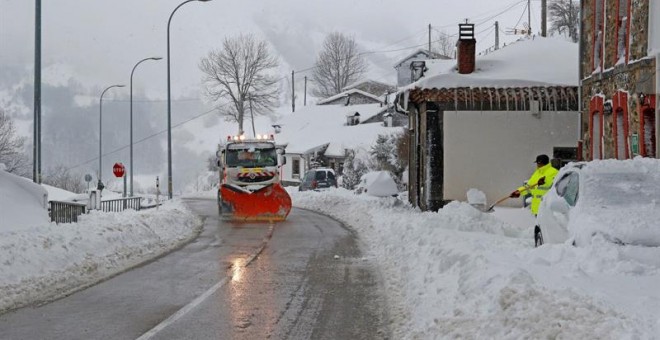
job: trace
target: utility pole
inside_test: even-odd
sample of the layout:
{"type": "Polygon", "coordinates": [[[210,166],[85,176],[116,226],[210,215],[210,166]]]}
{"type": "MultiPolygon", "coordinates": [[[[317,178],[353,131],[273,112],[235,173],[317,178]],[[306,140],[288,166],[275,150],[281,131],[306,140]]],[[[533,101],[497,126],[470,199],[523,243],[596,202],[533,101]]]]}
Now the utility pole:
{"type": "Polygon", "coordinates": [[[36,183],[41,183],[41,0],[35,0],[35,40],[34,93],[34,107],[33,130],[33,181],[36,183]]]}
{"type": "Polygon", "coordinates": [[[304,106],[306,106],[306,101],[307,85],[307,76],[305,76],[304,79],[304,106]]]}
{"type": "Polygon", "coordinates": [[[292,92],[292,112],[295,112],[295,87],[294,83],[295,79],[294,80],[295,71],[292,70],[291,74],[292,92]]]}
{"type": "Polygon", "coordinates": [[[430,54],[431,52],[431,30],[432,28],[430,23],[428,26],[428,50],[430,54]]]}
{"type": "Polygon", "coordinates": [[[542,11],[541,18],[541,36],[546,37],[547,35],[547,0],[541,0],[542,11]]]}
{"type": "Polygon", "coordinates": [[[253,134],[253,137],[256,138],[256,131],[255,127],[253,110],[252,103],[252,98],[250,94],[249,96],[249,101],[251,118],[253,134]]]}
{"type": "Polygon", "coordinates": [[[528,30],[527,34],[528,36],[531,35],[531,30],[532,32],[531,25],[531,0],[528,0],[528,6],[527,4],[528,14],[528,30]]]}
{"type": "Polygon", "coordinates": [[[498,50],[499,48],[499,25],[498,21],[495,21],[495,50],[498,50]]]}

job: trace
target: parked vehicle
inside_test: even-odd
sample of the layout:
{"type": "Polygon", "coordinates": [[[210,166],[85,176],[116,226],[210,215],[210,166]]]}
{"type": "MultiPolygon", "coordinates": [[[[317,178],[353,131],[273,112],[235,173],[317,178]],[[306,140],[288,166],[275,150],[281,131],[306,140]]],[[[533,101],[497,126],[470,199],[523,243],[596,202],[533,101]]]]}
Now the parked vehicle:
{"type": "Polygon", "coordinates": [[[299,191],[315,190],[318,191],[322,189],[326,189],[338,186],[337,181],[334,170],[329,168],[315,168],[317,169],[312,169],[306,172],[301,183],[299,187],[299,191]]]}
{"type": "Polygon", "coordinates": [[[545,196],[539,208],[535,233],[535,242],[537,246],[546,243],[561,243],[572,239],[574,244],[579,246],[590,244],[595,236],[618,244],[652,246],[660,246],[660,179],[660,160],[640,157],[632,160],[600,160],[589,162],[570,163],[561,170],[556,177],[552,187],[545,196]]]}

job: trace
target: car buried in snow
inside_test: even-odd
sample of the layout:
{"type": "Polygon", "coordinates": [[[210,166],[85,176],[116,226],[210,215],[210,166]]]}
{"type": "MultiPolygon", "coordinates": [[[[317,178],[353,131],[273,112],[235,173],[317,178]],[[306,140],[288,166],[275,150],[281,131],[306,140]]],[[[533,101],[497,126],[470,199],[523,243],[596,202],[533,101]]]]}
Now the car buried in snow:
{"type": "Polygon", "coordinates": [[[546,243],[560,243],[569,242],[578,246],[590,245],[596,238],[622,245],[660,246],[660,159],[638,157],[631,160],[599,160],[588,162],[568,163],[557,175],[551,188],[544,197],[539,208],[534,234],[536,246],[546,243]]]}

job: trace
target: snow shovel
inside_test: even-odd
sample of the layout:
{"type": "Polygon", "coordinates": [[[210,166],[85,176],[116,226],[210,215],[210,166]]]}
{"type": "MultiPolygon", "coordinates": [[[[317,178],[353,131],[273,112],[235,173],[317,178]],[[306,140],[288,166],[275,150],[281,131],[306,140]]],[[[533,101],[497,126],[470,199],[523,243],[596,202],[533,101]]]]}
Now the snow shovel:
{"type": "MultiPolygon", "coordinates": [[[[510,198],[510,194],[508,195],[503,197],[499,199],[494,203],[487,208],[489,209],[484,210],[484,212],[489,213],[494,211],[494,206],[495,206],[501,203],[510,198]]],[[[525,189],[529,191],[539,185],[538,183],[535,184],[530,186],[524,185],[525,189]]]]}

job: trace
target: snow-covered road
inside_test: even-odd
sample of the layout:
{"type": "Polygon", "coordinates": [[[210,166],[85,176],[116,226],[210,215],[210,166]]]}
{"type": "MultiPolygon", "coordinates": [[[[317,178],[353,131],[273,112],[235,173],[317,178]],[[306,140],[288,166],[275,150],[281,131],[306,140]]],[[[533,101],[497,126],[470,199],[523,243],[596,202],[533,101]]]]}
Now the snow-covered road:
{"type": "Polygon", "coordinates": [[[396,338],[496,338],[500,339],[543,338],[655,339],[660,333],[660,248],[624,247],[597,240],[588,248],[576,248],[569,244],[551,245],[533,248],[532,221],[527,210],[498,208],[494,214],[483,214],[466,203],[453,202],[439,212],[421,212],[396,199],[359,196],[342,189],[323,192],[292,192],[295,205],[323,212],[338,219],[356,230],[384,271],[388,290],[397,306],[398,326],[396,338]]]}
{"type": "MultiPolygon", "coordinates": [[[[660,333],[660,248],[620,246],[596,239],[589,247],[579,248],[569,244],[547,245],[533,249],[531,216],[527,210],[498,208],[494,214],[484,214],[465,203],[453,202],[438,212],[421,212],[394,198],[375,198],[339,189],[323,192],[291,192],[295,206],[315,210],[334,217],[357,231],[369,259],[381,267],[394,321],[392,328],[397,339],[462,337],[467,338],[555,338],[656,339],[660,333]]],[[[105,214],[95,212],[86,216],[77,224],[46,225],[11,231],[0,231],[0,304],[4,310],[83,285],[93,284],[101,278],[119,272],[168,250],[194,236],[198,222],[188,209],[175,201],[159,210],[105,214]]],[[[212,193],[197,195],[212,197],[212,193]]]]}

